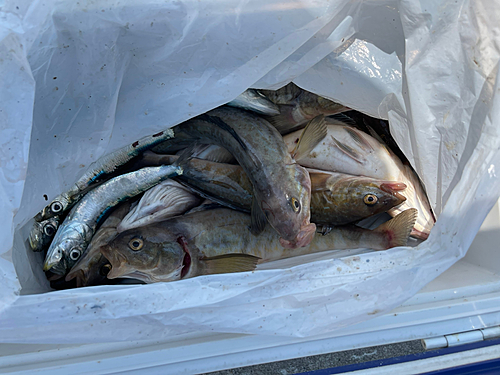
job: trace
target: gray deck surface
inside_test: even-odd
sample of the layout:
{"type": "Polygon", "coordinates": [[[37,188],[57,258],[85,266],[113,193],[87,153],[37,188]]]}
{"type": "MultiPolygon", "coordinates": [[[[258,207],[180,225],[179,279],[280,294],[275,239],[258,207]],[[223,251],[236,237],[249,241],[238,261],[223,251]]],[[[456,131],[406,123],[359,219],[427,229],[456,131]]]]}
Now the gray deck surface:
{"type": "Polygon", "coordinates": [[[345,351],[324,354],[262,364],[219,371],[208,373],[212,375],[288,375],[323,369],[336,367],[360,363],[412,354],[420,353],[425,351],[420,340],[416,340],[401,343],[370,347],[345,351]]]}

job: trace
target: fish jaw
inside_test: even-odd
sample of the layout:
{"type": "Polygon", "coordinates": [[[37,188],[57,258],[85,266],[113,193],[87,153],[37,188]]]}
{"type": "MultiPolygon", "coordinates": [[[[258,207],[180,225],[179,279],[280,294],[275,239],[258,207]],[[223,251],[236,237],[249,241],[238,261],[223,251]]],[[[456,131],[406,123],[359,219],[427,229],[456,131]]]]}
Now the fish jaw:
{"type": "Polygon", "coordinates": [[[292,241],[288,241],[280,237],[280,244],[285,248],[291,249],[308,246],[313,239],[316,231],[316,226],[313,222],[303,226],[300,231],[296,238],[292,241]]]}

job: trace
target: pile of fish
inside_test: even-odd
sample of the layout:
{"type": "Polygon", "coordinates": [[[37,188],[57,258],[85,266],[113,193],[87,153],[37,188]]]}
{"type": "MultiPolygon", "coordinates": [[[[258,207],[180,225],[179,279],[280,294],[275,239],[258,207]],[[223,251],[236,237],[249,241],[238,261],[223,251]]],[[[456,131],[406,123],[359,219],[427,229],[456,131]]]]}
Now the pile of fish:
{"type": "Polygon", "coordinates": [[[36,216],[28,239],[32,251],[45,252],[44,272],[54,288],[107,284],[125,278],[147,283],[178,280],[203,275],[254,270],[259,263],[321,251],[363,248],[382,250],[407,244],[409,236],[423,241],[427,238],[435,220],[424,190],[415,172],[393,152],[382,139],[391,139],[390,134],[381,132],[364,121],[362,125],[340,112],[352,111],[344,106],[299,88],[292,83],[276,91],[250,89],[232,102],[108,154],[91,165],[69,190],[59,195],[36,216]],[[393,217],[371,230],[355,224],[367,218],[385,213],[393,217]]]}

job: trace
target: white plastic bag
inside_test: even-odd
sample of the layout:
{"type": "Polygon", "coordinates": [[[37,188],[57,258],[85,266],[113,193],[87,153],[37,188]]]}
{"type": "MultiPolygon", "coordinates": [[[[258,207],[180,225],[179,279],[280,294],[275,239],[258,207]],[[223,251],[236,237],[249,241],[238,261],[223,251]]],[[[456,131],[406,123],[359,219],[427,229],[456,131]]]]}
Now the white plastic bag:
{"type": "Polygon", "coordinates": [[[308,336],[326,332],[383,314],[402,303],[464,255],[482,222],[499,195],[500,127],[498,69],[500,11],[484,2],[448,1],[355,2],[341,1],[196,1],[158,2],[128,1],[36,1],[22,6],[8,0],[0,9],[0,123],[2,134],[0,186],[2,190],[0,239],[0,342],[83,342],[158,339],[193,330],[295,336],[308,336]],[[41,270],[42,258],[27,248],[28,221],[51,199],[72,184],[92,161],[117,148],[230,101],[247,88],[278,88],[292,80],[300,86],[375,117],[389,119],[392,134],[422,179],[438,218],[429,239],[416,248],[399,247],[383,252],[331,252],[271,264],[256,272],[208,276],[174,282],[146,285],[106,286],[51,292],[41,270]]]}

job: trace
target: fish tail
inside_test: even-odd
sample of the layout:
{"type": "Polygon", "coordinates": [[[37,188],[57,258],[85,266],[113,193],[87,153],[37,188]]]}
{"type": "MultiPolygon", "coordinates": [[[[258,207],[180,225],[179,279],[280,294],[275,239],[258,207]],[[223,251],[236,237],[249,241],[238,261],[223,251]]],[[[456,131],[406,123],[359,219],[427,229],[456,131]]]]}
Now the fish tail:
{"type": "Polygon", "coordinates": [[[375,229],[374,232],[376,232],[384,234],[387,240],[387,249],[390,248],[400,246],[406,246],[409,237],[414,225],[417,218],[418,210],[414,208],[410,208],[375,229]]]}
{"type": "Polygon", "coordinates": [[[416,238],[424,240],[428,238],[430,231],[434,225],[436,220],[431,208],[423,187],[418,177],[411,168],[405,165],[398,179],[400,181],[404,183],[408,187],[402,193],[407,199],[403,204],[388,211],[391,216],[395,216],[404,210],[410,207],[418,209],[418,216],[411,235],[416,238]]]}

